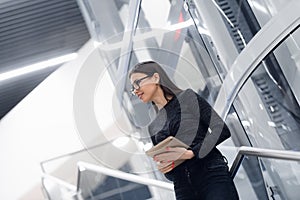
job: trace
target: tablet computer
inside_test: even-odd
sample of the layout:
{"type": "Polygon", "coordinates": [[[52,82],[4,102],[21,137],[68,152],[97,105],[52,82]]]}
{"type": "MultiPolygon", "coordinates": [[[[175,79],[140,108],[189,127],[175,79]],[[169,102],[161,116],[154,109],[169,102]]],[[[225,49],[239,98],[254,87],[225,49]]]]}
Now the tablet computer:
{"type": "MultiPolygon", "coordinates": [[[[178,147],[189,148],[189,146],[188,145],[184,143],[180,140],[175,137],[171,136],[168,137],[156,145],[154,146],[150,149],[146,151],[146,154],[151,157],[155,157],[153,156],[166,152],[166,147],[178,147]]],[[[180,164],[186,160],[176,160],[174,163],[174,167],[178,166],[180,164]]]]}

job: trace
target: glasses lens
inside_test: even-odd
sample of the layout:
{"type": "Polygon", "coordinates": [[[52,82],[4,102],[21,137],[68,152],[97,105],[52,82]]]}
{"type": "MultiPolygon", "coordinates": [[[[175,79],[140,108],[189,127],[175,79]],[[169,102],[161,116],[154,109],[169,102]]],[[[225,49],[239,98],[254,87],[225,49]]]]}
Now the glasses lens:
{"type": "Polygon", "coordinates": [[[149,75],[146,76],[140,79],[135,80],[132,85],[131,92],[134,96],[135,94],[134,90],[138,90],[140,87],[140,85],[141,81],[151,76],[149,75]]]}

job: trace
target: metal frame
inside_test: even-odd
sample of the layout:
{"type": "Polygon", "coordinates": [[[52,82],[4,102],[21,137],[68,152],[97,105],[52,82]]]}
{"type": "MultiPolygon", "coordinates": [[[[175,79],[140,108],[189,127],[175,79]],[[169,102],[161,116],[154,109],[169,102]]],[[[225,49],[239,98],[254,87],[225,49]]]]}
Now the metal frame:
{"type": "Polygon", "coordinates": [[[243,146],[239,148],[238,153],[230,169],[230,173],[232,178],[234,178],[245,156],[252,156],[268,158],[277,159],[287,160],[296,161],[300,161],[300,152],[284,150],[276,150],[259,148],[249,147],[243,146]]]}
{"type": "Polygon", "coordinates": [[[123,44],[121,48],[121,52],[116,77],[121,80],[120,87],[116,88],[117,92],[117,96],[119,97],[120,106],[122,104],[124,88],[125,88],[126,78],[128,78],[124,75],[126,75],[128,71],[131,54],[133,45],[133,36],[134,36],[138,21],[140,12],[139,12],[141,4],[141,0],[137,0],[133,1],[129,1],[129,16],[127,25],[124,31],[123,40],[123,44]]]}

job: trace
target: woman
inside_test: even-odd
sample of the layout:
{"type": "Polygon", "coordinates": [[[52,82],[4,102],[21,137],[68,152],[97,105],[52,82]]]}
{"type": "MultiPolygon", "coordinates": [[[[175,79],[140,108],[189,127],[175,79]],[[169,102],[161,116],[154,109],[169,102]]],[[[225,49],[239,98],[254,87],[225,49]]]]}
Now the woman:
{"type": "Polygon", "coordinates": [[[181,200],[205,199],[210,200],[218,200],[222,199],[231,200],[238,199],[238,195],[232,179],[229,174],[226,159],[215,146],[205,157],[198,157],[205,135],[221,130],[221,136],[217,144],[223,141],[230,136],[228,127],[207,102],[191,89],[181,90],[172,82],[159,64],[152,61],[147,61],[136,65],[129,74],[130,81],[132,85],[132,93],[136,95],[143,103],[152,102],[156,112],[156,117],[151,123],[148,128],[154,146],[169,136],[175,136],[191,147],[187,149],[179,147],[174,148],[168,147],[164,153],[154,156],[154,159],[158,165],[158,169],[170,180],[173,181],[176,199],[181,200]],[[186,160],[175,168],[173,163],[177,160],[186,160]]]}

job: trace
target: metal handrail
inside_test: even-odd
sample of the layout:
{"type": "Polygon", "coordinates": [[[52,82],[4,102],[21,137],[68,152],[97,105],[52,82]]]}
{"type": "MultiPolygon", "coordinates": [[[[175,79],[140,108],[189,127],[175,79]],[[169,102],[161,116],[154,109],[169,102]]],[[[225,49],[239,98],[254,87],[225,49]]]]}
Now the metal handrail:
{"type": "Polygon", "coordinates": [[[163,181],[161,181],[132,174],[123,172],[118,170],[111,169],[109,168],[96,165],[80,161],[80,162],[77,163],[78,167],[78,172],[77,191],[81,190],[80,189],[80,177],[81,171],[88,170],[100,173],[117,178],[125,180],[132,182],[138,183],[143,185],[152,186],[158,187],[164,189],[171,191],[174,191],[173,185],[174,184],[163,181]]]}
{"type": "MultiPolygon", "coordinates": [[[[57,178],[47,174],[42,175],[43,179],[50,179],[74,192],[74,194],[80,194],[80,176],[82,171],[88,170],[100,173],[117,178],[149,186],[153,186],[157,187],[171,191],[174,191],[173,184],[163,181],[157,180],[136,175],[100,166],[80,161],[77,163],[78,169],[78,174],[77,187],[61,180],[57,178]]],[[[234,178],[245,156],[252,156],[268,158],[277,159],[297,161],[300,161],[300,152],[285,150],[278,150],[259,148],[243,146],[238,148],[238,152],[230,169],[230,174],[232,178],[234,178]]]]}
{"type": "Polygon", "coordinates": [[[276,159],[289,160],[296,161],[300,161],[300,152],[293,151],[287,150],[277,150],[260,148],[250,147],[249,147],[244,146],[240,147],[233,163],[230,169],[230,173],[232,178],[234,178],[245,156],[252,156],[268,158],[276,159]]]}

